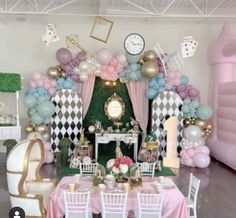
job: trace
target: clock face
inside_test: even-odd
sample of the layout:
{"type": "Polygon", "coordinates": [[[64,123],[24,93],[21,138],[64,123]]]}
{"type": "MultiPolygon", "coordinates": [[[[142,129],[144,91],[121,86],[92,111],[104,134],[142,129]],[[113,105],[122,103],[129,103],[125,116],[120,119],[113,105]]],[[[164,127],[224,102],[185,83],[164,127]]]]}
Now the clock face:
{"type": "Polygon", "coordinates": [[[144,49],[145,45],[145,42],[143,38],[140,34],[135,33],[131,33],[133,34],[130,34],[125,38],[124,43],[124,47],[127,52],[132,55],[137,55],[141,53],[144,49]]]}

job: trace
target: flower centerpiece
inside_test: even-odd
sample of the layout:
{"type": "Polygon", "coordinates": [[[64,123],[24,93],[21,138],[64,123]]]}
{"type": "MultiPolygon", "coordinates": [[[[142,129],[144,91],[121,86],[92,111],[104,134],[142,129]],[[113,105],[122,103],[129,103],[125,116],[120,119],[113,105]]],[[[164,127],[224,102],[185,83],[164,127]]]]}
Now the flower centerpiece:
{"type": "Polygon", "coordinates": [[[110,159],[107,163],[107,168],[109,169],[116,179],[116,182],[125,182],[128,180],[124,177],[128,174],[130,168],[133,163],[133,160],[129,157],[125,156],[123,157],[122,157],[114,159],[110,159]]]}

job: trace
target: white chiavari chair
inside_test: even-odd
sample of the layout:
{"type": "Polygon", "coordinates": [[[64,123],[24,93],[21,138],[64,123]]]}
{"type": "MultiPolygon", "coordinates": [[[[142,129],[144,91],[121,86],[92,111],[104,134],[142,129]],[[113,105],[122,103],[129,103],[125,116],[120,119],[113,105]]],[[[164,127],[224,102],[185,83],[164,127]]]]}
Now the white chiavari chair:
{"type": "Polygon", "coordinates": [[[95,175],[97,174],[98,164],[99,163],[89,163],[91,164],[80,163],[80,174],[83,175],[95,175]]]}
{"type": "Polygon", "coordinates": [[[103,192],[101,192],[102,216],[102,218],[111,218],[109,217],[116,218],[127,218],[127,208],[126,210],[127,205],[127,201],[128,193],[113,193],[107,192],[109,193],[103,192]]]}
{"type": "Polygon", "coordinates": [[[90,191],[86,192],[72,192],[64,191],[64,198],[65,214],[65,218],[73,218],[77,217],[84,218],[91,218],[93,213],[89,212],[90,195],[90,191]]]}
{"type": "Polygon", "coordinates": [[[155,193],[154,194],[150,193],[143,193],[137,192],[138,206],[138,210],[136,211],[137,215],[136,217],[139,218],[149,218],[147,217],[154,218],[161,218],[162,213],[163,201],[163,194],[159,194],[155,193]]]}
{"type": "Polygon", "coordinates": [[[156,164],[156,162],[152,163],[142,162],[144,163],[138,163],[137,161],[136,166],[137,166],[141,176],[149,176],[154,177],[155,170],[156,164]]]}
{"type": "Polygon", "coordinates": [[[200,185],[200,180],[197,178],[191,173],[190,176],[189,187],[188,191],[188,195],[185,199],[188,209],[189,213],[189,217],[192,218],[197,218],[197,198],[200,185]]]}

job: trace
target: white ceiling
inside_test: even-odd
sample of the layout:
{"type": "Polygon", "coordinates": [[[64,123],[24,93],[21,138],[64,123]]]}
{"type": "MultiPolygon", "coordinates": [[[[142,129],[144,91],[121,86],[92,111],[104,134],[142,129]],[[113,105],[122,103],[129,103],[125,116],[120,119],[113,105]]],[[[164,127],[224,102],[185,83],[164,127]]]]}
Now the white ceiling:
{"type": "Polygon", "coordinates": [[[144,17],[167,18],[204,18],[208,19],[219,18],[236,18],[236,0],[0,0],[0,14],[5,15],[43,15],[66,16],[95,16],[100,15],[112,17],[144,17]]]}

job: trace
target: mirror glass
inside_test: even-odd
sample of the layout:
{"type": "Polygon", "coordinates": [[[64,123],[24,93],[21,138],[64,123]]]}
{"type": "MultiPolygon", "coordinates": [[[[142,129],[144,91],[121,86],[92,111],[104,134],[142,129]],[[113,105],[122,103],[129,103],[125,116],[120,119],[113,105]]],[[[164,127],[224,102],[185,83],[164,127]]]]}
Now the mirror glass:
{"type": "Polygon", "coordinates": [[[110,97],[109,97],[105,104],[104,109],[106,114],[110,120],[115,121],[119,121],[124,114],[125,108],[125,106],[121,98],[115,93],[110,97]]]}

